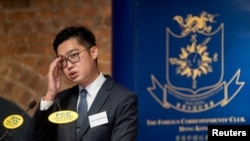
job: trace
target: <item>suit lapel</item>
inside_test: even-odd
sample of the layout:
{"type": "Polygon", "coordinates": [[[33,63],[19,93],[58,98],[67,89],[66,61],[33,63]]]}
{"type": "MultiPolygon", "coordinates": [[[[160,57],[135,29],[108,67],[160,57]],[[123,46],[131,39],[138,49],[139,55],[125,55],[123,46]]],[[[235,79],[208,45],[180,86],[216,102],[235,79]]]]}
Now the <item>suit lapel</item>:
{"type": "MultiPolygon", "coordinates": [[[[84,120],[84,125],[86,126],[82,126],[81,130],[80,128],[80,133],[81,133],[79,137],[82,137],[87,131],[90,127],[90,125],[88,117],[91,115],[98,114],[99,112],[103,112],[100,110],[102,109],[104,104],[105,104],[107,100],[110,95],[109,92],[110,87],[111,89],[112,83],[114,81],[110,81],[110,78],[107,78],[107,79],[104,83],[102,87],[100,89],[98,93],[89,110],[87,114],[87,115],[84,120]]],[[[77,140],[80,140],[80,138],[77,138],[77,140]]]]}

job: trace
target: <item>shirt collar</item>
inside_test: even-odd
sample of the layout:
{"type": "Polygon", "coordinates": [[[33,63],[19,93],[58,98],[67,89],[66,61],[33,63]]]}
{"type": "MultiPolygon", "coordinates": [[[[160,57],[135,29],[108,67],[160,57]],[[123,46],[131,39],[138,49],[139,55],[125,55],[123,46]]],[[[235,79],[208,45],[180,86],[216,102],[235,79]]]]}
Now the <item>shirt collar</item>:
{"type": "MultiPolygon", "coordinates": [[[[103,74],[104,73],[100,72],[99,76],[91,83],[87,86],[85,88],[90,96],[95,96],[101,87],[103,83],[104,83],[106,79],[103,74]]],[[[79,92],[83,89],[84,89],[80,84],[79,87],[79,92]]]]}

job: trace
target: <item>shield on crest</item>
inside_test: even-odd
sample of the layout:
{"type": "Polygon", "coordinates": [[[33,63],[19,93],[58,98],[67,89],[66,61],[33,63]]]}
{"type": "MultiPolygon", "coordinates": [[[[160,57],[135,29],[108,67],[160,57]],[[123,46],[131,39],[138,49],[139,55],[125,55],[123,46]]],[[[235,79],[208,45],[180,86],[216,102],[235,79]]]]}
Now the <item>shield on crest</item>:
{"type": "Polygon", "coordinates": [[[196,32],[191,32],[188,34],[174,34],[168,27],[166,33],[166,73],[167,85],[172,88],[184,94],[200,94],[214,87],[219,84],[223,81],[224,65],[224,46],[223,42],[224,38],[224,27],[222,23],[217,29],[209,33],[205,32],[200,32],[197,29],[196,32]]]}

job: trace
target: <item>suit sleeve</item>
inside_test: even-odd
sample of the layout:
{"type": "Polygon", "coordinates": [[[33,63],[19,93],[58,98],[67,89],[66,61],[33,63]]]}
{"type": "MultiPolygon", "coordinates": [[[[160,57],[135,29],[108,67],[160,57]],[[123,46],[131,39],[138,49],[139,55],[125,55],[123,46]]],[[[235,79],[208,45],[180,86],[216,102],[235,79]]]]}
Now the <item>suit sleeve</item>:
{"type": "Polygon", "coordinates": [[[55,124],[51,124],[53,123],[49,122],[48,117],[53,111],[53,106],[48,109],[49,110],[41,111],[40,108],[40,103],[34,114],[31,120],[31,122],[28,130],[27,135],[26,141],[45,141],[53,140],[54,137],[50,135],[55,135],[55,128],[56,130],[55,124]]]}
{"type": "Polygon", "coordinates": [[[132,94],[134,95],[130,95],[123,99],[122,103],[119,105],[116,117],[115,127],[114,127],[112,135],[112,141],[136,141],[137,136],[138,120],[138,103],[137,99],[138,99],[136,94],[132,94]]]}

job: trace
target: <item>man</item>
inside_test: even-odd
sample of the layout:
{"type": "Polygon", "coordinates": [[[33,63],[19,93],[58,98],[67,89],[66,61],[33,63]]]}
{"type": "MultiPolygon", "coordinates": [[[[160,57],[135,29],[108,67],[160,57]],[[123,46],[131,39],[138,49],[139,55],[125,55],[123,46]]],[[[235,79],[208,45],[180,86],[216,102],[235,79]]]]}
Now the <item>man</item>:
{"type": "Polygon", "coordinates": [[[117,83],[108,75],[104,75],[98,68],[97,62],[98,52],[98,48],[96,45],[96,40],[94,34],[87,28],[83,26],[72,26],[64,29],[58,33],[53,43],[54,51],[58,57],[51,62],[47,76],[48,80],[48,88],[37,109],[33,116],[28,133],[27,141],[136,141],[137,134],[138,114],[138,105],[137,95],[123,86],[117,83]],[[63,124],[64,125],[52,123],[48,119],[48,115],[59,110],[72,110],[79,113],[78,119],[72,122],[63,124]],[[62,73],[71,81],[77,85],[60,92],[61,78],[62,73]],[[84,117],[81,114],[81,102],[85,100],[80,99],[80,94],[82,89],[86,90],[87,112],[84,117]],[[94,116],[104,119],[96,122],[89,119],[94,116]],[[55,99],[59,99],[60,103],[55,104],[55,99]],[[83,120],[80,125],[78,123],[81,119],[83,120]],[[97,123],[97,125],[92,125],[97,123]]]}

